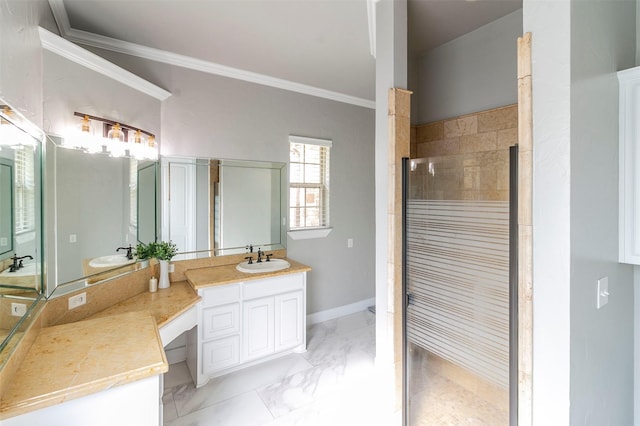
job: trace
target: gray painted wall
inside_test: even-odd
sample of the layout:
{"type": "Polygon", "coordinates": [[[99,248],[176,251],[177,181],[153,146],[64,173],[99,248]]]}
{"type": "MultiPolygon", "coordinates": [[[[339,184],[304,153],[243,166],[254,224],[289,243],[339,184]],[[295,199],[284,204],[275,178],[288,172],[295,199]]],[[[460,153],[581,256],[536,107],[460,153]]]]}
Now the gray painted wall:
{"type": "Polygon", "coordinates": [[[411,78],[416,100],[413,104],[412,123],[421,124],[516,103],[517,99],[516,62],[517,58],[516,41],[522,34],[522,10],[519,10],[427,52],[420,57],[415,65],[417,76],[411,78]]]}
{"type": "Polygon", "coordinates": [[[288,255],[293,259],[312,266],[313,270],[308,276],[308,313],[313,313],[357,302],[374,297],[374,110],[368,109],[157,63],[114,53],[95,50],[103,57],[161,86],[173,94],[162,106],[162,127],[161,154],[168,156],[191,156],[230,159],[288,162],[288,135],[295,135],[330,139],[334,142],[331,151],[331,225],[333,230],[327,238],[299,241],[288,240],[288,255]],[[347,238],[354,238],[354,248],[347,249],[347,238]]]}
{"type": "Polygon", "coordinates": [[[635,1],[605,1],[571,1],[571,272],[570,303],[571,307],[570,406],[571,425],[633,425],[633,335],[634,327],[633,274],[632,265],[618,264],[618,84],[616,71],[633,67],[635,60],[635,1]],[[596,310],[597,279],[609,276],[609,304],[596,310]]]}
{"type": "Polygon", "coordinates": [[[24,116],[37,125],[42,125],[42,52],[37,27],[39,25],[57,33],[57,29],[47,1],[40,0],[3,0],[0,4],[0,97],[12,106],[22,112],[24,116]]]}
{"type": "Polygon", "coordinates": [[[82,259],[114,254],[117,247],[124,246],[129,216],[128,211],[128,194],[129,160],[122,158],[111,158],[106,156],[87,154],[80,151],[59,148],[56,157],[56,196],[58,208],[56,236],[57,236],[57,267],[58,282],[63,283],[78,279],[85,276],[82,265],[82,259]],[[73,244],[69,240],[69,234],[77,235],[77,241],[73,244]]]}
{"type": "Polygon", "coordinates": [[[523,10],[524,30],[533,33],[534,201],[533,265],[534,269],[533,416],[536,424],[633,424],[633,295],[631,266],[617,264],[618,88],[615,71],[633,65],[635,32],[633,2],[588,1],[552,2],[525,0],[523,10]],[[596,310],[596,280],[609,276],[610,293],[609,304],[596,310]]]}

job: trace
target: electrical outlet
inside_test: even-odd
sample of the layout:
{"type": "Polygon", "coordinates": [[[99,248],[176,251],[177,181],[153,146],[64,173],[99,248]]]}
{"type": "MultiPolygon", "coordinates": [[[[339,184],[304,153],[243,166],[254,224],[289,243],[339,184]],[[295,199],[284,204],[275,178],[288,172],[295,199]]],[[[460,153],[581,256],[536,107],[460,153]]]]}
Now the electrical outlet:
{"type": "Polygon", "coordinates": [[[68,309],[70,310],[76,308],[85,304],[86,302],[86,292],[84,292],[77,295],[68,298],[68,309]]]}
{"type": "Polygon", "coordinates": [[[69,237],[69,242],[72,243],[76,243],[77,241],[77,235],[75,234],[70,234],[69,237]]]}
{"type": "Polygon", "coordinates": [[[347,241],[347,247],[349,248],[353,248],[354,241],[353,238],[348,238],[347,241]]]}
{"type": "Polygon", "coordinates": [[[18,303],[11,303],[11,315],[21,317],[25,315],[27,307],[26,304],[18,303]]]}

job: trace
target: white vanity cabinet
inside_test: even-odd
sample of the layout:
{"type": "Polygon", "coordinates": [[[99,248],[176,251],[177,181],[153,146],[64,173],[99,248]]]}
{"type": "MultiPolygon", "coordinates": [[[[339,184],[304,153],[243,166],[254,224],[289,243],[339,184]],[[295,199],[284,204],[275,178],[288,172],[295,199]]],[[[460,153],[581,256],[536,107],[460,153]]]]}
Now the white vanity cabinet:
{"type": "Polygon", "coordinates": [[[639,67],[618,72],[619,88],[619,250],[618,257],[620,262],[640,265],[640,127],[640,71],[639,67]]]}
{"type": "Polygon", "coordinates": [[[187,349],[187,362],[198,387],[204,385],[211,378],[293,352],[304,352],[306,348],[306,272],[298,272],[279,276],[205,288],[198,290],[202,300],[199,310],[198,327],[189,333],[187,349]]]}

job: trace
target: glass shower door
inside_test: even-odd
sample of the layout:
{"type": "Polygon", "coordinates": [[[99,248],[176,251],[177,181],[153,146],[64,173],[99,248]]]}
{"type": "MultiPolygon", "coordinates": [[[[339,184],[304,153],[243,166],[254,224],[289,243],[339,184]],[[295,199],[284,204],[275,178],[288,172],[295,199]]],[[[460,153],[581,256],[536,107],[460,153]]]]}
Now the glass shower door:
{"type": "Polygon", "coordinates": [[[406,308],[404,314],[405,324],[405,425],[458,425],[465,424],[508,425],[510,421],[510,384],[512,380],[510,366],[510,343],[514,329],[510,331],[510,239],[509,150],[505,150],[405,160],[405,227],[404,232],[406,308]]]}

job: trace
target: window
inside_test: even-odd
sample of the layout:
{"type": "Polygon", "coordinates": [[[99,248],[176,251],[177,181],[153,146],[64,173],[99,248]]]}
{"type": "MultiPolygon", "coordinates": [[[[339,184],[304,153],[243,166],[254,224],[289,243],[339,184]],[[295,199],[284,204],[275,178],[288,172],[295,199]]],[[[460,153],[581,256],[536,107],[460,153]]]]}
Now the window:
{"type": "Polygon", "coordinates": [[[290,136],[289,140],[290,144],[289,203],[289,222],[291,231],[325,228],[329,228],[329,179],[330,149],[333,143],[329,140],[290,136]]]}
{"type": "Polygon", "coordinates": [[[35,188],[34,165],[34,155],[30,149],[15,149],[15,230],[16,234],[34,230],[35,226],[34,220],[35,216],[35,188]]]}

